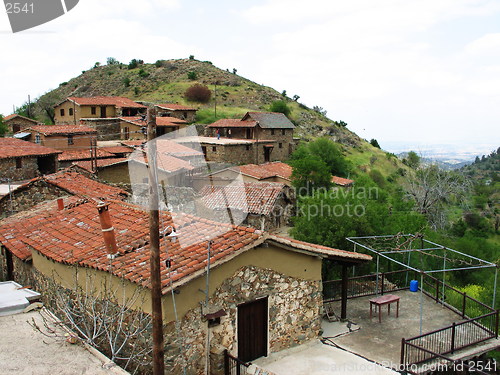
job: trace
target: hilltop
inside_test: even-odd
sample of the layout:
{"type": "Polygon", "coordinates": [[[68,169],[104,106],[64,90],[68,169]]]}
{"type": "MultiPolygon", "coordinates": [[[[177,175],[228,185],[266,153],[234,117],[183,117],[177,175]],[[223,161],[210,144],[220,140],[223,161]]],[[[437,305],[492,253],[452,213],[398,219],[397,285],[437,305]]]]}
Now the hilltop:
{"type": "Polygon", "coordinates": [[[36,119],[50,124],[54,106],[69,96],[80,96],[84,97],[101,95],[124,96],[136,101],[147,103],[169,102],[189,105],[198,108],[197,123],[207,124],[221,118],[240,118],[248,111],[268,111],[272,102],[282,100],[286,102],[291,111],[289,117],[296,126],[295,136],[306,141],[322,136],[327,136],[342,146],[343,151],[356,168],[360,166],[363,173],[373,168],[379,170],[386,177],[405,167],[392,155],[372,146],[347,128],[345,122],[330,120],[320,108],[311,108],[269,87],[258,84],[231,71],[218,68],[208,61],[200,61],[193,58],[186,59],[160,60],[155,63],[144,63],[140,60],[135,60],[137,64],[126,64],[108,59],[108,64],[104,65],[96,63],[94,67],[83,72],[78,76],[60,84],[58,88],[50,91],[38,98],[32,105],[32,114],[36,119]],[[187,88],[197,83],[208,86],[213,93],[209,102],[205,104],[189,102],[183,96],[187,88]],[[217,118],[215,114],[215,104],[217,108],[217,118]]]}

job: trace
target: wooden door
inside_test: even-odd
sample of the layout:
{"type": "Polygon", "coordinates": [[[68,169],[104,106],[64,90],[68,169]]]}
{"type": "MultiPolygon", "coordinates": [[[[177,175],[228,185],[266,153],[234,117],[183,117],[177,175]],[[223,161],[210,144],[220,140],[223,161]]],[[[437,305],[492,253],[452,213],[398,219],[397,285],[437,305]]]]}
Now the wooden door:
{"type": "Polygon", "coordinates": [[[268,300],[267,297],[238,306],[238,358],[243,361],[247,362],[263,356],[267,356],[268,326],[268,300]]]}
{"type": "Polygon", "coordinates": [[[106,110],[106,106],[101,106],[100,109],[100,116],[101,118],[105,118],[107,117],[106,110]]]}

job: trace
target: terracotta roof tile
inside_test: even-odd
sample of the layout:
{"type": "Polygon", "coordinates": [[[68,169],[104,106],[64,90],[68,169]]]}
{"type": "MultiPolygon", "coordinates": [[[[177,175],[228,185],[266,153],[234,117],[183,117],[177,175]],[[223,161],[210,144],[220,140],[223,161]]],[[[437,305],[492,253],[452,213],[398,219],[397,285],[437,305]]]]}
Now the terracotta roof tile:
{"type": "Polygon", "coordinates": [[[26,156],[42,156],[55,154],[59,154],[62,152],[57,150],[43,146],[30,142],[25,141],[13,138],[0,138],[0,159],[9,158],[21,157],[26,156]]]}
{"type": "Polygon", "coordinates": [[[97,130],[93,128],[80,125],[42,125],[38,126],[33,126],[23,131],[31,130],[35,132],[41,133],[45,135],[73,134],[97,134],[97,130]]]}
{"type": "Polygon", "coordinates": [[[257,124],[257,122],[252,120],[248,121],[243,121],[239,119],[221,119],[211,124],[207,127],[214,128],[239,127],[248,128],[255,127],[257,124]]]}
{"type": "MultiPolygon", "coordinates": [[[[187,124],[186,120],[182,120],[174,117],[164,116],[166,117],[156,117],[156,125],[159,127],[165,126],[166,127],[175,127],[181,125],[187,124]]],[[[147,124],[145,120],[140,116],[134,116],[130,117],[120,117],[119,119],[126,122],[131,123],[138,126],[146,126],[147,124]]]]}
{"type": "Polygon", "coordinates": [[[157,104],[156,106],[162,109],[170,110],[189,111],[196,111],[197,109],[195,108],[182,105],[178,104],[170,103],[165,103],[161,104],[157,104]]]}
{"type": "Polygon", "coordinates": [[[261,215],[269,215],[272,211],[278,199],[285,188],[285,185],[280,183],[272,183],[257,182],[253,183],[246,183],[234,185],[220,186],[204,186],[199,193],[202,197],[202,201],[209,209],[225,210],[227,207],[249,213],[261,215]]]}
{"type": "MultiPolygon", "coordinates": [[[[58,161],[76,161],[80,160],[91,159],[90,152],[90,147],[89,149],[67,150],[61,153],[58,157],[58,161]]],[[[101,149],[97,149],[97,158],[113,158],[116,156],[109,152],[105,151],[101,149]]]]}
{"type": "MultiPolygon", "coordinates": [[[[128,162],[128,158],[111,158],[107,159],[97,159],[97,165],[98,169],[107,167],[113,165],[128,162]]],[[[88,171],[93,172],[92,169],[92,161],[88,160],[84,161],[79,161],[72,163],[88,171]]]]}
{"type": "MultiPolygon", "coordinates": [[[[189,162],[167,154],[159,152],[157,152],[157,165],[158,169],[165,171],[169,173],[173,173],[178,172],[184,170],[193,170],[194,166],[189,162]]],[[[131,155],[129,159],[136,161],[140,163],[147,163],[147,157],[145,152],[138,150],[131,155]]]]}
{"type": "Polygon", "coordinates": [[[135,150],[131,147],[125,146],[110,146],[106,147],[102,147],[98,149],[105,151],[106,152],[107,152],[115,154],[124,154],[133,152],[135,150]]]}
{"type": "Polygon", "coordinates": [[[355,182],[352,180],[335,176],[332,176],[332,182],[336,184],[337,185],[344,186],[348,186],[353,184],[355,182]]]}
{"type": "Polygon", "coordinates": [[[190,157],[197,156],[202,157],[204,154],[200,151],[194,149],[183,145],[171,140],[165,139],[157,139],[156,144],[158,153],[162,153],[168,155],[181,158],[186,157],[190,157]]]}
{"type": "Polygon", "coordinates": [[[39,122],[30,118],[17,114],[12,114],[3,118],[3,121],[8,121],[10,120],[18,117],[31,122],[35,124],[38,124],[39,122]]]}
{"type": "Polygon", "coordinates": [[[129,108],[148,108],[141,104],[135,102],[129,99],[124,97],[112,96],[94,96],[92,97],[69,97],[66,99],[74,102],[79,105],[112,105],[122,109],[124,107],[129,108]]]}
{"type": "Polygon", "coordinates": [[[270,162],[272,163],[260,164],[261,165],[253,164],[249,164],[231,168],[232,170],[240,172],[244,174],[255,178],[261,180],[273,177],[280,177],[287,180],[291,180],[292,171],[292,167],[285,163],[279,162],[270,162]]]}

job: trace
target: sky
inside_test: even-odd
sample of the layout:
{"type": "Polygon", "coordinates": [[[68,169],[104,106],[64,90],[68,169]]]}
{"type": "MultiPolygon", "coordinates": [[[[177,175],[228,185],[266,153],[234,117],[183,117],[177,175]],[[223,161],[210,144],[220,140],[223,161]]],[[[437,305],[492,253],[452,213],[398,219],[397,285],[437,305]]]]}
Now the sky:
{"type": "Polygon", "coordinates": [[[200,60],[208,60],[222,69],[236,69],[239,75],[292,96],[300,95],[299,101],[310,107],[317,106],[324,108],[329,118],[347,122],[349,128],[365,139],[376,138],[383,148],[390,150],[405,143],[410,149],[432,145],[451,145],[456,148],[476,147],[485,153],[500,146],[500,0],[308,0],[203,1],[199,0],[80,0],[77,6],[63,16],[38,27],[18,33],[12,33],[6,12],[0,12],[0,43],[2,52],[0,60],[0,113],[7,115],[26,101],[28,95],[34,98],[89,69],[98,61],[104,64],[109,56],[125,63],[136,57],[150,63],[160,59],[186,58],[191,55],[200,60]]]}

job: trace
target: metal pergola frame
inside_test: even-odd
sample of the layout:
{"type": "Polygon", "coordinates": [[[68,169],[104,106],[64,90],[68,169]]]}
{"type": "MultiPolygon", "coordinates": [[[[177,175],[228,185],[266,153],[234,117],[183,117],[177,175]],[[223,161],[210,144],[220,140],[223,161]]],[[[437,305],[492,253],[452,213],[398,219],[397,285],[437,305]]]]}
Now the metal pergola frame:
{"type": "Polygon", "coordinates": [[[472,256],[450,248],[425,239],[423,235],[405,234],[399,234],[395,235],[363,236],[346,238],[349,242],[353,243],[355,253],[358,246],[373,253],[376,257],[376,287],[377,295],[379,291],[380,257],[384,258],[403,267],[409,271],[412,270],[420,275],[420,334],[422,334],[423,296],[423,275],[430,274],[439,272],[443,273],[443,289],[444,287],[444,280],[446,272],[465,270],[470,270],[488,268],[495,268],[494,287],[492,301],[492,308],[495,309],[498,273],[498,266],[494,263],[472,256]],[[422,254],[429,255],[430,251],[442,250],[446,253],[443,259],[443,267],[439,269],[433,269],[423,270],[410,266],[411,254],[415,252],[422,254]],[[362,240],[391,239],[401,239],[401,238],[410,240],[411,245],[416,240],[421,240],[421,248],[399,249],[394,249],[381,251],[362,243],[362,240]],[[446,259],[453,260],[447,257],[448,252],[455,255],[460,256],[477,263],[466,267],[448,268],[446,264],[446,259]],[[390,257],[390,254],[408,254],[408,265],[390,257]]]}

